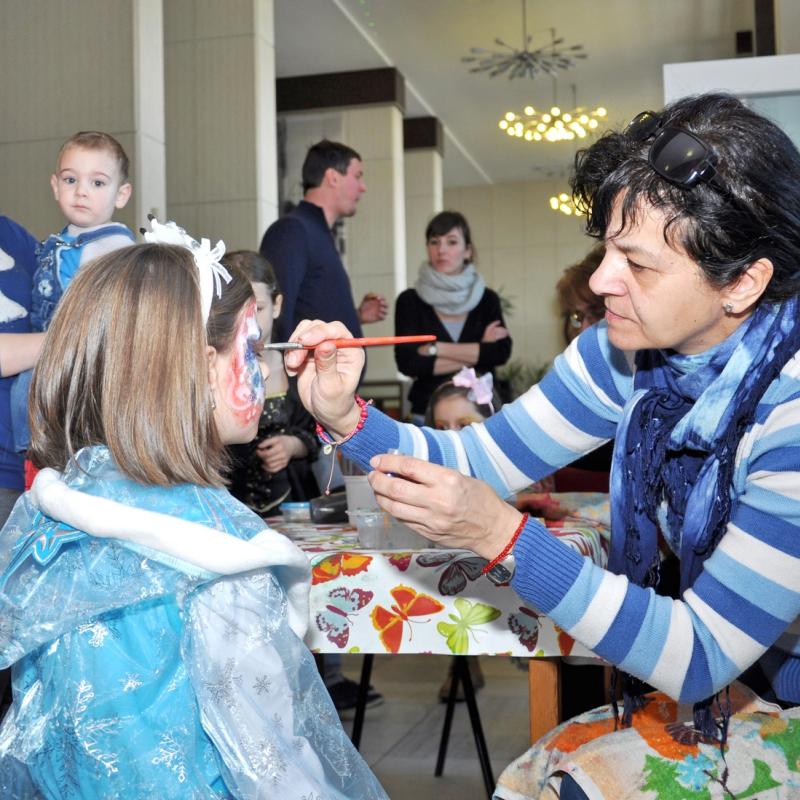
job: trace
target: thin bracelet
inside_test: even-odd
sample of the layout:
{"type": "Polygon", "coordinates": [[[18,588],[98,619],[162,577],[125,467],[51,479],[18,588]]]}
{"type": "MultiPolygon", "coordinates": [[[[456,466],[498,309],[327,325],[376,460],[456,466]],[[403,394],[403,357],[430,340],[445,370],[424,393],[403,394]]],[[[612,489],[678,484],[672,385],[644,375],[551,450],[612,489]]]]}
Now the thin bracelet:
{"type": "Polygon", "coordinates": [[[492,560],[486,564],[482,570],[482,574],[486,574],[504,559],[510,553],[526,524],[529,518],[529,514],[527,512],[523,514],[520,522],[509,541],[502,551],[492,560]]]}
{"type": "Polygon", "coordinates": [[[318,437],[324,444],[323,452],[326,455],[334,454],[331,460],[331,467],[324,493],[326,496],[330,494],[330,487],[333,475],[335,462],[336,448],[350,439],[359,431],[363,428],[368,412],[367,408],[373,402],[372,399],[366,401],[358,395],[355,395],[355,401],[360,409],[360,413],[359,420],[353,430],[346,436],[338,442],[332,439],[318,421],[315,426],[315,430],[318,437]]]}

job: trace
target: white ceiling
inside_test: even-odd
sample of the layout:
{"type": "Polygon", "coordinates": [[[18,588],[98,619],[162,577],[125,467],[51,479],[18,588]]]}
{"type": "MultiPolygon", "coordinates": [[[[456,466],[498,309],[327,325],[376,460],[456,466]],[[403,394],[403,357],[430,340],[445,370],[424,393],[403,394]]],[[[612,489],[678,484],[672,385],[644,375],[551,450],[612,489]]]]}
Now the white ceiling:
{"type": "Polygon", "coordinates": [[[662,64],[734,57],[736,30],[754,29],[753,0],[527,0],[528,32],[533,35],[533,48],[547,44],[553,27],[566,46],[581,43],[589,57],[554,81],[549,75],[510,80],[472,73],[461,60],[473,45],[497,50],[494,39],[499,38],[518,48],[522,42],[522,0],[274,0],[277,77],[395,66],[406,79],[407,117],[430,115],[440,118],[446,132],[444,170],[445,186],[525,180],[565,172],[577,147],[572,143],[529,143],[504,135],[496,124],[506,111],[551,104],[554,94],[560,106],[572,105],[573,83],[579,105],[606,106],[610,124],[623,124],[640,110],[662,106],[662,64]]]}

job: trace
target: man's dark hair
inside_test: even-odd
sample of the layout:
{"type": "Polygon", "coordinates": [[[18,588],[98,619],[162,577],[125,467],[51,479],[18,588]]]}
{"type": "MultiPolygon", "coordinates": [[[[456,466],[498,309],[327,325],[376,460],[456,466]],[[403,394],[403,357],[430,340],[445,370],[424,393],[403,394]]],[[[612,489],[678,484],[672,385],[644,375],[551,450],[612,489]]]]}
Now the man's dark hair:
{"type": "Polygon", "coordinates": [[[572,186],[575,201],[588,208],[587,232],[600,240],[621,232],[608,230],[615,200],[621,196],[622,231],[636,221],[644,203],[666,214],[665,239],[672,245],[679,244],[702,269],[709,283],[719,289],[736,281],[759,257],[772,261],[774,274],[761,300],[774,303],[800,293],[800,153],[786,134],[773,122],[746,107],[742,102],[730,94],[716,93],[683,98],[665,107],[661,113],[661,127],[676,127],[695,134],[712,149],[716,157],[716,178],[724,190],[703,181],[688,190],[665,179],[649,165],[648,156],[653,136],[641,142],[621,131],[608,132],[593,145],[577,154],[572,186]]]}
{"type": "Polygon", "coordinates": [[[319,187],[322,183],[326,170],[332,168],[343,175],[347,172],[350,162],[354,159],[361,160],[360,155],[353,149],[341,143],[323,140],[309,147],[302,169],[302,181],[304,193],[313,188],[319,187]]]}

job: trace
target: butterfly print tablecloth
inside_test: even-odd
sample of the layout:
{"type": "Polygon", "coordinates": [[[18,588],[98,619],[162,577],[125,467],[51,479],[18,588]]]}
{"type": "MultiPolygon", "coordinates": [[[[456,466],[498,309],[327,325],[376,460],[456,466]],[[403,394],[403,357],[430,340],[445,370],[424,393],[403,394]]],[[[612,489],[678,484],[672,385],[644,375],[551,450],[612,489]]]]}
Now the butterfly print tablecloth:
{"type": "MultiPolygon", "coordinates": [[[[465,550],[378,551],[360,549],[354,528],[348,526],[316,525],[269,520],[270,525],[287,535],[306,551],[312,563],[311,616],[306,642],[312,651],[356,653],[413,653],[535,656],[592,655],[537,611],[524,603],[509,586],[497,587],[480,573],[486,561],[465,550]]],[[[607,553],[607,503],[605,495],[560,495],[562,502],[569,502],[572,514],[552,528],[554,534],[597,563],[605,566],[607,553]]]]}

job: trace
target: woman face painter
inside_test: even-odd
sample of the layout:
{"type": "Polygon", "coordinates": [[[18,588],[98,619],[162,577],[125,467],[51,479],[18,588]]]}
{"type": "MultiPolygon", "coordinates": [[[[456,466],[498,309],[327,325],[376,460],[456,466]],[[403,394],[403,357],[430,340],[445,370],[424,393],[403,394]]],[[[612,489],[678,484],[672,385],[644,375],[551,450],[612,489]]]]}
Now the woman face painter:
{"type": "MultiPolygon", "coordinates": [[[[617,667],[623,702],[587,714],[554,730],[504,772],[496,790],[497,798],[724,796],[779,798],[798,793],[796,749],[800,733],[800,465],[798,461],[800,350],[800,154],[783,130],[730,95],[712,94],[680,99],[659,112],[642,112],[623,130],[608,132],[578,156],[572,184],[576,201],[588,210],[587,233],[605,242],[604,258],[590,279],[590,289],[604,300],[605,318],[577,335],[541,382],[487,420],[458,432],[409,429],[352,399],[361,363],[357,351],[322,347],[287,357],[308,408],[341,444],[345,456],[371,466],[370,481],[381,507],[435,542],[470,549],[487,560],[487,578],[510,584],[532,611],[546,614],[568,634],[617,667]],[[608,564],[592,563],[501,499],[613,439],[614,450],[610,484],[611,530],[608,564]],[[680,564],[673,591],[661,578],[666,553],[680,564]]],[[[295,335],[309,345],[340,334],[337,326],[306,322],[295,335]]]]}

